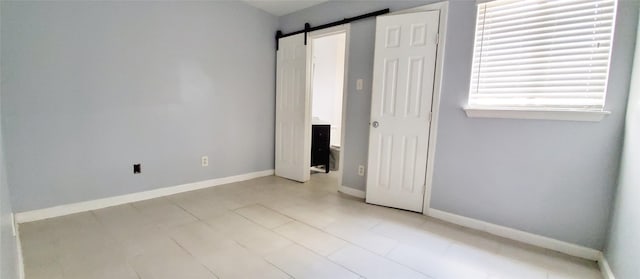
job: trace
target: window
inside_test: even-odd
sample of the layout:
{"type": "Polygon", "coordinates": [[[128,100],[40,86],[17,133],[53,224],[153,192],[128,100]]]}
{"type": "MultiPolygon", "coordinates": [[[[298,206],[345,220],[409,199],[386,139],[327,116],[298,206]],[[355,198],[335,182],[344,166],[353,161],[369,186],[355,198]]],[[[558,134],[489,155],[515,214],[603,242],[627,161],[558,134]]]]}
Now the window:
{"type": "Polygon", "coordinates": [[[582,111],[602,111],[604,106],[616,5],[615,0],[498,0],[479,4],[478,9],[471,81],[468,108],[495,108],[519,110],[582,111]]]}

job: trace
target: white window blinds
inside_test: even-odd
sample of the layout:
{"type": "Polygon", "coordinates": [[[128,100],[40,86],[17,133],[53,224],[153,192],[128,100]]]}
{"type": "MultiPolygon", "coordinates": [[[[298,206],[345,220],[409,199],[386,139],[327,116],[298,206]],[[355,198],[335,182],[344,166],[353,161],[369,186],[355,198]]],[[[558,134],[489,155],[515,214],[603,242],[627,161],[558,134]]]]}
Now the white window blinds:
{"type": "Polygon", "coordinates": [[[603,110],[604,103],[615,14],[615,0],[498,0],[486,3],[478,4],[478,11],[469,100],[469,107],[504,107],[523,108],[603,110]]]}

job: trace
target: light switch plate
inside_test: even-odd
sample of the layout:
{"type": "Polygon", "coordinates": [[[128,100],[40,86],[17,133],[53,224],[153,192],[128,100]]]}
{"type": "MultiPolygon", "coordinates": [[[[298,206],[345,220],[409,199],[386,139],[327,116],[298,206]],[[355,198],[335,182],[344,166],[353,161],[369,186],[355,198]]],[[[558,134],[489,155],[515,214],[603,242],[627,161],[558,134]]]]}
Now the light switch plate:
{"type": "Polygon", "coordinates": [[[363,88],[363,79],[357,79],[356,86],[357,90],[362,90],[363,88]]]}

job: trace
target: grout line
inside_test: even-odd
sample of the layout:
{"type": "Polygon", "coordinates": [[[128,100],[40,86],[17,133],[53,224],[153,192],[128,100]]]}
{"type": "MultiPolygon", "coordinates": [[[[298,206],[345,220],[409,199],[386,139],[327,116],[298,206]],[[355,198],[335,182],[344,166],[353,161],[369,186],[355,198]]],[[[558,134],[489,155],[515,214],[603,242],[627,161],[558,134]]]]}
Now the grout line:
{"type": "MultiPolygon", "coordinates": [[[[361,278],[366,278],[365,276],[357,272],[356,271],[349,268],[333,260],[327,256],[326,259],[332,263],[333,263],[353,273],[357,275],[361,278]]],[[[334,254],[343,249],[345,249],[346,248],[342,248],[337,251],[331,254],[334,254]]]]}
{"type": "MultiPolygon", "coordinates": [[[[350,244],[361,248],[373,253],[374,254],[379,255],[376,252],[369,250],[369,249],[351,241],[340,236],[332,233],[326,230],[326,227],[324,228],[317,227],[315,226],[294,218],[278,211],[274,209],[268,208],[292,219],[293,221],[289,222],[290,223],[294,221],[309,226],[329,235],[344,241],[350,244]]],[[[364,230],[371,232],[377,236],[386,238],[400,243],[400,241],[375,233],[370,230],[374,228],[381,223],[379,223],[370,228],[364,230]]],[[[295,243],[299,243],[283,235],[283,237],[287,238],[295,243]]],[[[328,255],[330,255],[340,250],[345,247],[343,247],[328,255]]],[[[336,223],[332,221],[328,226],[334,223],[336,223]]],[[[279,233],[275,231],[275,227],[273,232],[279,233]]],[[[384,255],[380,255],[381,256],[385,257],[384,255]]],[[[388,254],[390,252],[390,251],[386,253],[388,254]]],[[[303,246],[302,244],[299,245],[303,246]]]]}
{"type": "Polygon", "coordinates": [[[339,263],[335,262],[329,258],[332,255],[346,248],[346,246],[340,248],[326,256],[320,254],[316,252],[311,249],[299,244],[294,242],[295,244],[308,251],[320,257],[325,259],[330,262],[339,266],[361,277],[365,277],[364,276],[344,266],[339,263]]]}
{"type": "MultiPolygon", "coordinates": [[[[267,259],[266,255],[262,255],[262,256],[259,255],[260,258],[268,264],[283,272],[283,273],[287,275],[291,278],[295,278],[296,277],[289,273],[285,270],[279,267],[267,259]]],[[[291,244],[284,248],[281,249],[286,249],[295,244],[291,244]]],[[[251,252],[250,250],[249,252],[251,252]]]]}
{"type": "Polygon", "coordinates": [[[194,214],[190,211],[185,208],[181,205],[169,199],[169,202],[186,212],[188,214],[195,218],[195,219],[203,222],[205,221],[194,214]]]}
{"type": "MultiPolygon", "coordinates": [[[[90,210],[89,212],[103,228],[107,235],[120,245],[124,247],[121,248],[127,247],[123,241],[119,236],[115,235],[110,227],[96,214],[95,210],[90,210]]],[[[130,268],[136,275],[138,279],[143,279],[137,269],[132,265],[128,255],[125,260],[126,266],[130,268]]],[[[127,204],[117,205],[119,206],[130,205],[135,211],[139,210],[132,205],[128,203],[127,204]]],[[[132,255],[131,258],[135,258],[143,254],[138,254],[136,255],[132,255]]],[[[155,223],[154,226],[155,228],[155,223]]]]}
{"type": "Polygon", "coordinates": [[[216,273],[207,266],[201,262],[199,258],[194,255],[187,249],[183,246],[171,235],[169,235],[169,239],[170,239],[184,251],[189,255],[197,262],[208,271],[213,275],[217,278],[221,278],[216,273]]]}
{"type": "MultiPolygon", "coordinates": [[[[283,236],[286,239],[292,241],[293,245],[297,245],[303,249],[307,250],[312,253],[320,257],[325,259],[330,262],[339,266],[360,277],[364,277],[362,275],[342,265],[331,260],[329,256],[334,254],[341,250],[346,248],[349,245],[346,245],[327,255],[322,255],[303,245],[290,238],[283,236]]],[[[350,242],[346,240],[324,231],[322,228],[318,228],[310,224],[308,224],[284,213],[269,207],[265,205],[265,207],[274,211],[293,220],[294,221],[288,222],[290,223],[295,221],[321,231],[321,232],[326,233],[332,236],[342,240],[348,243],[354,245],[350,242]]],[[[281,234],[272,229],[272,231],[280,236],[281,234]]],[[[282,248],[285,249],[287,248],[282,248]]]]}
{"type": "Polygon", "coordinates": [[[424,275],[429,278],[434,278],[428,274],[425,273],[419,270],[415,269],[414,268],[399,262],[393,259],[386,256],[381,256],[385,259],[406,268],[418,273],[424,275]]]}
{"type": "Polygon", "coordinates": [[[388,258],[389,255],[399,247],[402,243],[396,240],[397,243],[396,243],[394,247],[393,247],[383,255],[383,257],[388,258]]]}
{"type": "MultiPolygon", "coordinates": [[[[330,256],[335,254],[351,245],[364,250],[374,255],[383,259],[399,265],[403,267],[418,273],[426,276],[432,279],[432,277],[424,273],[414,269],[410,267],[395,261],[389,258],[384,255],[380,255],[368,249],[341,237],[324,230],[324,228],[318,228],[312,225],[306,223],[294,218],[287,216],[298,222],[309,226],[318,230],[323,233],[328,234],[328,235],[344,241],[348,244],[330,253],[325,256],[318,253],[300,243],[281,234],[277,232],[275,232],[279,234],[295,243],[300,246],[306,249],[319,256],[323,257],[333,263],[346,269],[359,276],[364,277],[364,275],[362,275],[353,270],[352,270],[341,264],[332,260],[330,256]]],[[[391,250],[395,249],[395,247],[386,253],[389,254],[391,250]]],[[[401,242],[396,240],[399,244],[401,242]]],[[[377,223],[374,227],[378,225],[377,223]]]]}
{"type": "MultiPolygon", "coordinates": [[[[232,241],[233,242],[239,246],[245,249],[247,249],[247,251],[252,253],[253,251],[238,241],[228,236],[228,233],[221,231],[211,226],[208,222],[204,221],[202,221],[203,224],[210,229],[223,235],[228,238],[228,240],[232,241]]],[[[234,213],[231,211],[229,211],[229,213],[234,213]]]]}
{"type": "Polygon", "coordinates": [[[136,275],[138,279],[143,279],[142,277],[136,268],[130,263],[128,257],[125,261],[125,263],[136,275]]]}
{"type": "Polygon", "coordinates": [[[271,230],[275,232],[276,229],[281,228],[292,223],[298,221],[294,219],[292,219],[288,221],[275,227],[270,229],[271,230]]]}

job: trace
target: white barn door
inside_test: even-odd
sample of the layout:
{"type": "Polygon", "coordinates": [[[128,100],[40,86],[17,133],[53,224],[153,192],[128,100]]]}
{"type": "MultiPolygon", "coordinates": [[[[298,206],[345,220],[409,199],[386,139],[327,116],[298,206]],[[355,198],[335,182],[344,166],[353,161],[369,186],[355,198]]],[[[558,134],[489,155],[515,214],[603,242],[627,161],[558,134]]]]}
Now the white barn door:
{"type": "Polygon", "coordinates": [[[432,99],[434,80],[439,19],[439,10],[377,17],[372,95],[371,117],[366,198],[368,203],[421,212],[423,208],[432,99]]]}
{"type": "Polygon", "coordinates": [[[307,47],[304,43],[304,33],[279,39],[279,47],[277,53],[276,104],[275,175],[301,182],[310,180],[310,144],[311,140],[310,101],[308,82],[309,74],[307,70],[307,47]]]}

